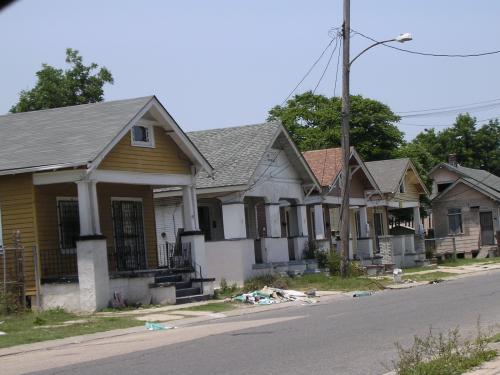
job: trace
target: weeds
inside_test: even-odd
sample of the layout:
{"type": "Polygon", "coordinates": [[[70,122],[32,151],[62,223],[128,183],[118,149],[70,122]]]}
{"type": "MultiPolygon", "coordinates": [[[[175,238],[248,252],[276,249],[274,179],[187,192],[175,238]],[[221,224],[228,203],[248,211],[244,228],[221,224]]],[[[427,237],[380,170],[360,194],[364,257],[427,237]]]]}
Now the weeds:
{"type": "Polygon", "coordinates": [[[468,340],[461,340],[460,334],[458,328],[451,330],[446,334],[440,333],[437,335],[430,329],[428,334],[424,337],[415,336],[412,346],[406,349],[402,347],[399,343],[396,343],[398,358],[393,364],[398,375],[458,375],[468,370],[494,358],[496,355],[496,351],[487,349],[487,338],[482,333],[478,324],[478,330],[475,338],[468,340]]]}
{"type": "Polygon", "coordinates": [[[288,289],[289,285],[289,280],[287,277],[283,277],[279,275],[267,274],[269,275],[265,275],[248,279],[245,281],[243,289],[246,292],[250,291],[259,290],[265,286],[277,288],[282,289],[288,289]]]}

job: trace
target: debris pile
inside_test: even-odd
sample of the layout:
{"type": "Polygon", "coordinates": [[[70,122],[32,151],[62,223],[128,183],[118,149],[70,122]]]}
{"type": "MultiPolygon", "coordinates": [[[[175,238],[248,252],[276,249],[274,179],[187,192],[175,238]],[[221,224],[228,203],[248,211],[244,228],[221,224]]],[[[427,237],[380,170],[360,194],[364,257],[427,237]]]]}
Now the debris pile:
{"type": "Polygon", "coordinates": [[[275,288],[265,286],[265,287],[260,290],[240,294],[232,298],[232,301],[251,304],[267,305],[286,302],[297,301],[301,301],[308,304],[317,303],[318,301],[308,296],[315,296],[315,292],[310,291],[306,294],[299,291],[275,288]]]}

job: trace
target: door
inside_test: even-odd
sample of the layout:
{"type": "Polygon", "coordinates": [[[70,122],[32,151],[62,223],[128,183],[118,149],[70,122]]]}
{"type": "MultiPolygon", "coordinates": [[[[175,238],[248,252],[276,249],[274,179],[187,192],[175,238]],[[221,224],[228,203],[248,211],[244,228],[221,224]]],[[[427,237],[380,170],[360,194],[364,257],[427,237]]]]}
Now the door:
{"type": "Polygon", "coordinates": [[[118,271],[147,269],[144,229],[143,216],[143,208],[142,201],[130,200],[112,200],[112,208],[114,235],[116,266],[118,271]]]}
{"type": "Polygon", "coordinates": [[[492,212],[480,212],[480,217],[481,239],[481,245],[494,245],[494,240],[493,219],[492,212]]]}
{"type": "Polygon", "coordinates": [[[200,206],[198,207],[198,211],[199,225],[200,229],[204,235],[206,241],[210,241],[212,239],[211,234],[211,227],[210,212],[209,207],[204,206],[200,206]]]}

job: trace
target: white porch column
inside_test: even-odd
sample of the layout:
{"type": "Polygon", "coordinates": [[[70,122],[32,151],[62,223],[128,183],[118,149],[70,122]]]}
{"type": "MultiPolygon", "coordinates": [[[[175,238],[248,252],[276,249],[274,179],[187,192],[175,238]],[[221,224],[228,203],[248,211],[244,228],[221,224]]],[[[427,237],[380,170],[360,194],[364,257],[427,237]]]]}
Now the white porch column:
{"type": "Polygon", "coordinates": [[[280,238],[281,236],[281,227],[280,212],[280,208],[279,203],[265,203],[265,212],[267,228],[267,237],[280,238]]]}
{"type": "Polygon", "coordinates": [[[365,238],[369,237],[370,235],[370,230],[368,222],[367,211],[366,205],[359,208],[360,222],[360,237],[365,238]]]}
{"type": "Polygon", "coordinates": [[[423,234],[423,226],[420,215],[420,208],[421,207],[417,206],[413,208],[413,218],[415,233],[416,235],[420,235],[423,234]]]}
{"type": "Polygon", "coordinates": [[[189,232],[191,231],[195,231],[199,230],[197,220],[197,208],[196,195],[193,186],[187,185],[182,187],[183,197],[183,212],[184,226],[184,230],[189,232]]]}
{"type": "Polygon", "coordinates": [[[95,234],[101,234],[100,223],[99,211],[98,204],[97,187],[96,189],[97,182],[95,181],[91,181],[90,184],[90,198],[92,213],[92,222],[94,233],[95,234]]]}
{"type": "Polygon", "coordinates": [[[247,237],[246,229],[245,212],[245,207],[243,202],[228,202],[222,204],[223,225],[224,231],[224,239],[243,239],[247,237]]]}
{"type": "Polygon", "coordinates": [[[307,212],[307,207],[305,204],[301,204],[296,206],[297,223],[298,229],[298,236],[308,236],[307,212]]]}
{"type": "Polygon", "coordinates": [[[93,219],[92,208],[95,204],[91,203],[90,186],[90,181],[83,180],[81,181],[77,181],[78,201],[79,214],[80,228],[80,235],[85,236],[97,234],[93,232],[93,219]]]}
{"type": "Polygon", "coordinates": [[[321,240],[325,239],[324,217],[323,208],[322,204],[315,204],[314,207],[315,235],[315,239],[317,240],[321,240]]]}

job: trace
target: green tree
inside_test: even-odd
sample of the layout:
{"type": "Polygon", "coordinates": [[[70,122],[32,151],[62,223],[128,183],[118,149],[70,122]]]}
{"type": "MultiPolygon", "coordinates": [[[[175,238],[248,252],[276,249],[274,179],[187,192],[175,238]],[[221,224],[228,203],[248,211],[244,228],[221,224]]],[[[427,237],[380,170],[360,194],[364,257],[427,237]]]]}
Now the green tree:
{"type": "Polygon", "coordinates": [[[458,115],[454,124],[450,127],[438,132],[433,129],[426,129],[415,137],[416,138],[408,144],[402,147],[399,151],[400,156],[404,156],[411,157],[415,164],[420,166],[427,172],[435,165],[440,162],[447,162],[449,154],[456,154],[458,163],[466,167],[484,169],[496,175],[500,175],[500,126],[498,120],[490,121],[478,128],[476,119],[467,113],[458,115]]]}
{"type": "Polygon", "coordinates": [[[21,91],[18,103],[11,107],[10,112],[16,113],[82,104],[98,102],[103,100],[103,86],[107,83],[113,84],[114,80],[109,70],[104,67],[100,68],[98,64],[92,63],[87,66],[83,64],[83,60],[78,51],[68,48],[66,51],[66,63],[70,65],[70,68],[66,70],[55,68],[47,64],[42,64],[42,69],[37,72],[37,81],[35,87],[29,90],[25,90],[21,91]]]}
{"type": "MultiPolygon", "coordinates": [[[[341,99],[337,97],[328,98],[322,95],[317,95],[309,91],[291,98],[284,106],[276,106],[269,111],[268,120],[280,120],[288,130],[301,151],[340,146],[341,132],[341,99]]],[[[357,95],[351,97],[350,138],[351,143],[366,161],[386,159],[394,157],[398,148],[404,144],[403,134],[394,124],[400,119],[389,107],[377,101],[357,95]]]]}

